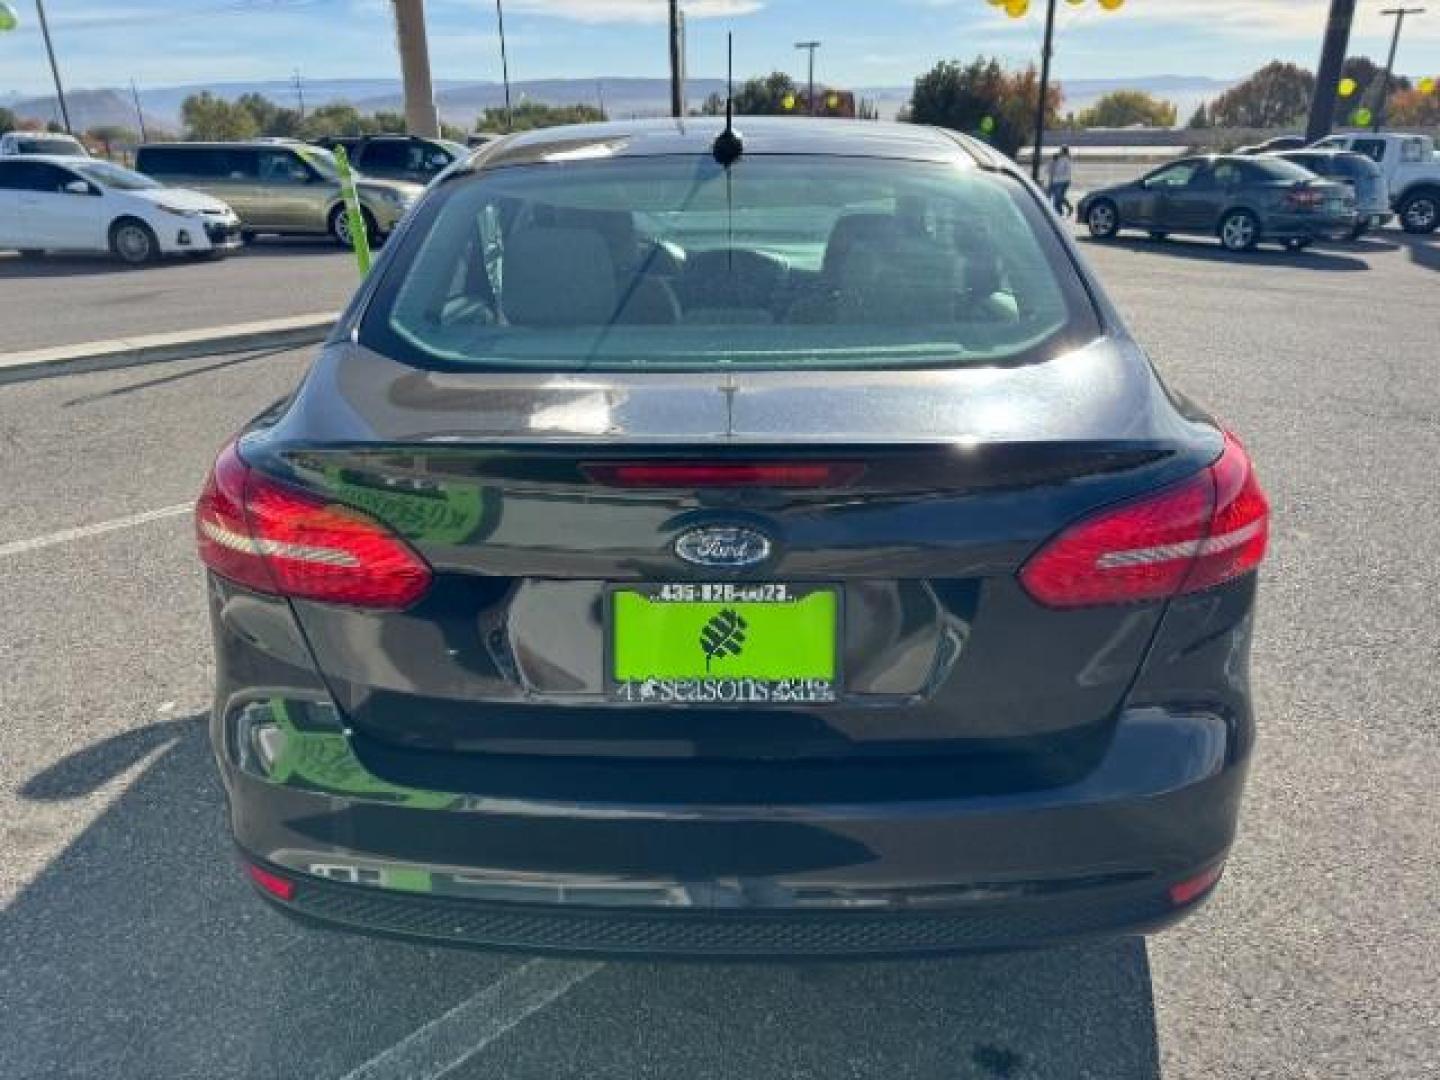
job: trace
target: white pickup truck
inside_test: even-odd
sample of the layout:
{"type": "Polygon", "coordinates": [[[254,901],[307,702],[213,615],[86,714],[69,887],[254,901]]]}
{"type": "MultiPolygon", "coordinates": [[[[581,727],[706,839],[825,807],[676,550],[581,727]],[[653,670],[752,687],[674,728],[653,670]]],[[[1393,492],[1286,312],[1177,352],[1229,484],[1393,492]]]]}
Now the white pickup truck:
{"type": "Polygon", "coordinates": [[[1433,140],[1428,136],[1398,133],[1353,133],[1329,136],[1315,144],[1316,148],[1349,150],[1366,155],[1376,162],[1385,174],[1394,208],[1406,232],[1418,234],[1433,233],[1440,225],[1440,160],[1433,140]]]}

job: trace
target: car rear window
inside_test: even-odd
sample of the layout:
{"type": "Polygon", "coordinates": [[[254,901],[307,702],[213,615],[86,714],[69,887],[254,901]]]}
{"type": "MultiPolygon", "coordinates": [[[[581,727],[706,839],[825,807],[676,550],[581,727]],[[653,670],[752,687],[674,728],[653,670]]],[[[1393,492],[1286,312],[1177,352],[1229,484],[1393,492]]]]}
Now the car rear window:
{"type": "Polygon", "coordinates": [[[1315,178],[1311,170],[1281,158],[1253,158],[1246,161],[1249,171],[1260,174],[1262,178],[1273,180],[1298,180],[1309,181],[1315,178]]]}
{"type": "Polygon", "coordinates": [[[1049,215],[1015,179],[958,166],[877,159],[755,155],[724,169],[708,157],[658,157],[552,163],[494,169],[444,185],[422,205],[368,307],[359,332],[361,343],[412,365],[555,370],[689,370],[738,365],[767,368],[850,368],[1019,362],[1090,340],[1100,331],[1096,313],[1049,215]]]}

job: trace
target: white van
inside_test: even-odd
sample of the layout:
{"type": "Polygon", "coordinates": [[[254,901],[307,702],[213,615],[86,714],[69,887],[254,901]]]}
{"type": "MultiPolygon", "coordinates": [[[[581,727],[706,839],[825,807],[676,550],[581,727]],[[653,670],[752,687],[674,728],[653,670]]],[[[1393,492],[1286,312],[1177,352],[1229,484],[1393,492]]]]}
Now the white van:
{"type": "Polygon", "coordinates": [[[61,133],[25,131],[13,131],[0,135],[0,156],[38,154],[73,157],[90,157],[89,153],[81,142],[73,136],[61,133]]]}

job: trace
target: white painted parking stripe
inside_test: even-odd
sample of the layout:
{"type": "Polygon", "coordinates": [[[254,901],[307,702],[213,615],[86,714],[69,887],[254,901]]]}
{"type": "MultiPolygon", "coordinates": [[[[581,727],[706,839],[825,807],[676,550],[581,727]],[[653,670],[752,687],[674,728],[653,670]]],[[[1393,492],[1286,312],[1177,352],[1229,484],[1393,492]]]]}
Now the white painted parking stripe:
{"type": "Polygon", "coordinates": [[[503,977],[347,1074],[341,1080],[438,1080],[462,1065],[528,1017],[550,1005],[601,968],[602,963],[532,960],[506,973],[503,977]]]}
{"type": "Polygon", "coordinates": [[[192,503],[179,504],[90,525],[63,530],[33,538],[0,544],[0,558],[11,556],[125,529],[189,513],[194,508],[192,503]]]}

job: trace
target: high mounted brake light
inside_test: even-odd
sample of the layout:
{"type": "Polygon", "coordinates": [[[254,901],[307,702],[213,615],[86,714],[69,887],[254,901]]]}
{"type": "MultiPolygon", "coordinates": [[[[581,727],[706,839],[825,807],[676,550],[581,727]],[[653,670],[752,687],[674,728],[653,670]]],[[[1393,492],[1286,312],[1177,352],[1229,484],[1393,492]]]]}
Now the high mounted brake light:
{"type": "Polygon", "coordinates": [[[1269,507],[1241,443],[1227,432],[1222,456],[1204,471],[1158,493],[1105,508],[1071,525],[1030,558],[1020,572],[1021,583],[1034,599],[1050,608],[1067,608],[1157,600],[1210,588],[1254,570],[1262,562],[1267,545],[1269,507]]]}
{"type": "Polygon", "coordinates": [[[397,610],[409,607],[427,591],[433,575],[427,563],[400,538],[369,516],[280,483],[247,466],[233,443],[220,452],[197,505],[195,517],[199,555],[206,566],[219,575],[258,592],[370,608],[397,610]]]}

